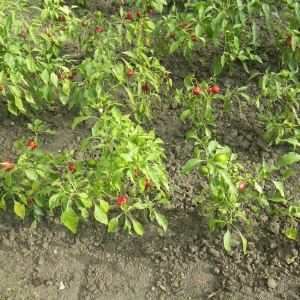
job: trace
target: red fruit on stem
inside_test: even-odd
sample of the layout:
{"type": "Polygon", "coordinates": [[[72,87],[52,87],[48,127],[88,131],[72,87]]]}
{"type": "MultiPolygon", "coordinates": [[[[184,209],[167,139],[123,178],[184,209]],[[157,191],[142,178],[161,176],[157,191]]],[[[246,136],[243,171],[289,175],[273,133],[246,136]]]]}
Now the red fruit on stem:
{"type": "Polygon", "coordinates": [[[83,25],[81,26],[87,27],[89,23],[87,20],[83,20],[81,24],[83,25]]]}
{"type": "Polygon", "coordinates": [[[51,43],[53,45],[57,44],[55,42],[55,41],[52,40],[51,43]]]}
{"type": "Polygon", "coordinates": [[[126,18],[126,19],[131,20],[133,19],[132,13],[130,12],[128,12],[126,18]]]}
{"type": "Polygon", "coordinates": [[[4,87],[2,86],[0,86],[0,92],[4,90],[4,87]]]}
{"type": "Polygon", "coordinates": [[[171,33],[169,37],[171,38],[175,38],[175,33],[172,33],[172,35],[171,33]]]}
{"type": "Polygon", "coordinates": [[[35,73],[30,73],[30,77],[34,78],[35,77],[35,73]]]}
{"type": "Polygon", "coordinates": [[[212,93],[212,88],[210,86],[207,90],[207,93],[212,93]]]}
{"type": "Polygon", "coordinates": [[[211,92],[215,94],[219,94],[221,91],[220,87],[218,86],[214,86],[211,88],[211,92]]]}
{"type": "Polygon", "coordinates": [[[31,199],[27,200],[27,203],[30,204],[34,203],[35,201],[34,195],[33,197],[32,195],[31,199]]]}
{"type": "Polygon", "coordinates": [[[6,75],[7,78],[10,78],[10,74],[8,72],[6,75]]]}
{"type": "Polygon", "coordinates": [[[196,42],[197,38],[197,36],[196,35],[192,35],[191,38],[193,42],[196,42]]]}
{"type": "Polygon", "coordinates": [[[27,147],[30,147],[32,151],[33,150],[36,149],[38,145],[37,144],[34,140],[29,140],[27,144],[27,147]]]}
{"type": "Polygon", "coordinates": [[[181,24],[180,26],[182,29],[186,29],[186,31],[187,31],[191,30],[192,26],[190,25],[187,24],[189,23],[183,23],[185,24],[181,24]]]}
{"type": "Polygon", "coordinates": [[[53,36],[49,33],[46,35],[49,37],[53,36]]]}
{"type": "Polygon", "coordinates": [[[152,8],[148,8],[147,11],[148,14],[152,14],[153,11],[152,8]]]}
{"type": "Polygon", "coordinates": [[[64,16],[62,16],[61,19],[61,21],[65,22],[66,21],[66,17],[64,16]]]}
{"type": "Polygon", "coordinates": [[[46,32],[45,28],[42,32],[43,34],[47,34],[47,30],[46,32]]]}
{"type": "Polygon", "coordinates": [[[129,71],[125,74],[129,77],[132,77],[134,73],[131,71],[129,71]]]}
{"type": "Polygon", "coordinates": [[[73,79],[75,75],[72,71],[69,76],[69,79],[73,79]]]}
{"type": "Polygon", "coordinates": [[[67,29],[65,28],[67,27],[63,26],[60,28],[64,31],[67,29]]]}
{"type": "Polygon", "coordinates": [[[65,80],[66,78],[64,75],[60,74],[59,77],[61,80],[65,80]]]}
{"type": "Polygon", "coordinates": [[[1,168],[5,169],[6,172],[8,172],[12,170],[13,170],[13,164],[11,160],[4,160],[2,164],[1,163],[1,168]]]}
{"type": "Polygon", "coordinates": [[[118,206],[121,206],[122,203],[126,203],[127,202],[127,198],[124,196],[122,196],[118,198],[117,203],[118,206]]]}
{"type": "Polygon", "coordinates": [[[68,168],[70,172],[75,173],[77,171],[75,166],[74,163],[69,163],[68,168]]]}
{"type": "Polygon", "coordinates": [[[95,33],[96,32],[100,33],[103,32],[103,28],[99,27],[96,27],[95,29],[95,33]]]}
{"type": "Polygon", "coordinates": [[[138,10],[136,14],[137,18],[142,18],[142,13],[139,11],[138,10]]]}
{"type": "Polygon", "coordinates": [[[195,86],[193,90],[193,94],[197,96],[198,95],[199,95],[202,90],[203,89],[199,86],[195,86]]]}
{"type": "Polygon", "coordinates": [[[145,83],[142,84],[142,89],[147,92],[148,90],[149,92],[149,88],[147,84],[145,83]]]}
{"type": "Polygon", "coordinates": [[[238,183],[238,190],[239,192],[243,192],[246,188],[246,186],[245,182],[242,181],[238,183]]]}
{"type": "Polygon", "coordinates": [[[146,189],[148,189],[151,185],[152,184],[151,180],[146,179],[145,188],[146,189]]]}
{"type": "Polygon", "coordinates": [[[286,46],[291,46],[292,42],[292,38],[293,37],[289,36],[286,38],[285,45],[286,46]]]}

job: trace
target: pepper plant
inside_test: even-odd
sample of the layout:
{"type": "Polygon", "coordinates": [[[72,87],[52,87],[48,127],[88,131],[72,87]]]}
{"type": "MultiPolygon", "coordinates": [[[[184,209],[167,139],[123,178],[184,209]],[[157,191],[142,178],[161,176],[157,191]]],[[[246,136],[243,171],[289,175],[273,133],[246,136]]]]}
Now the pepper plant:
{"type": "Polygon", "coordinates": [[[255,78],[256,76],[260,76],[259,81],[258,80],[261,93],[256,96],[256,107],[260,107],[262,98],[267,100],[267,104],[262,111],[258,114],[265,126],[264,137],[269,141],[270,145],[274,143],[277,144],[281,142],[286,142],[291,144],[295,147],[300,145],[298,140],[300,135],[300,131],[298,127],[300,125],[300,121],[298,112],[299,108],[299,102],[298,95],[300,91],[300,87],[298,77],[298,69],[290,71],[283,69],[279,73],[271,72],[269,67],[267,68],[264,74],[259,72],[254,73],[249,79],[255,78]]]}
{"type": "MultiPolygon", "coordinates": [[[[13,200],[16,215],[23,218],[32,212],[35,220],[39,220],[45,213],[53,217],[55,211],[60,207],[62,223],[73,232],[76,232],[79,222],[87,219],[91,212],[97,221],[108,226],[108,231],[113,233],[118,227],[119,219],[124,216],[123,226],[131,235],[131,227],[138,234],[143,234],[143,226],[137,219],[140,215],[135,211],[142,211],[146,219],[155,220],[166,231],[168,221],[156,208],[157,204],[168,205],[168,183],[167,174],[161,160],[165,156],[160,145],[164,142],[155,136],[153,131],[146,133],[140,126],[136,126],[127,116],[123,116],[117,108],[113,107],[99,118],[92,129],[92,136],[82,141],[80,145],[81,151],[88,151],[88,158],[84,160],[77,160],[74,156],[74,150],[55,154],[47,154],[39,150],[39,139],[35,137],[36,143],[33,147],[33,141],[17,141],[16,147],[25,149],[16,163],[5,161],[1,164],[0,176],[1,196],[0,208],[6,210],[6,202],[13,200]],[[121,196],[127,198],[122,205],[118,200],[121,196]],[[92,155],[98,157],[94,164],[91,160],[92,155]]],[[[37,134],[43,130],[41,122],[37,122],[29,126],[37,134]]],[[[73,128],[90,116],[79,116],[74,121],[73,128]]],[[[35,221],[32,226],[37,226],[35,221]]]]}
{"type": "MultiPolygon", "coordinates": [[[[238,226],[240,220],[244,221],[249,232],[252,233],[251,224],[246,212],[249,207],[257,217],[261,206],[270,209],[272,208],[272,202],[277,203],[286,203],[283,181],[291,174],[290,170],[287,170],[281,181],[273,179],[273,173],[285,166],[293,163],[299,160],[299,155],[295,153],[291,153],[287,156],[283,156],[277,165],[268,165],[265,161],[260,165],[256,165],[250,166],[252,171],[250,172],[240,163],[236,161],[238,155],[231,152],[230,148],[226,146],[222,146],[215,140],[204,140],[199,138],[196,131],[187,133],[187,139],[195,139],[194,157],[187,161],[182,170],[183,175],[197,168],[202,176],[204,176],[207,182],[208,188],[202,189],[199,196],[193,201],[201,206],[201,212],[209,214],[209,228],[212,233],[216,227],[227,228],[223,238],[225,249],[230,252],[232,245],[232,229],[234,228],[240,235],[242,242],[243,251],[246,252],[247,246],[247,240],[241,231],[238,226]],[[278,194],[267,195],[262,188],[263,181],[269,181],[274,187],[278,194]]],[[[275,209],[274,212],[288,215],[286,208],[275,209]]],[[[295,204],[291,203],[290,211],[295,208],[295,204]]]]}

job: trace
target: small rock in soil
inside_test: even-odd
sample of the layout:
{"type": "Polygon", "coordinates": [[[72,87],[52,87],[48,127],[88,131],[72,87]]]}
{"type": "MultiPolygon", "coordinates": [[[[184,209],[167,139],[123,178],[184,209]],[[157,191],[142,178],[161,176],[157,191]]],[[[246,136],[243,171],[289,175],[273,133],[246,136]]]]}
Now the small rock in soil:
{"type": "Polygon", "coordinates": [[[268,280],[267,284],[270,289],[274,289],[278,286],[277,285],[276,281],[272,278],[268,278],[268,280]]]}

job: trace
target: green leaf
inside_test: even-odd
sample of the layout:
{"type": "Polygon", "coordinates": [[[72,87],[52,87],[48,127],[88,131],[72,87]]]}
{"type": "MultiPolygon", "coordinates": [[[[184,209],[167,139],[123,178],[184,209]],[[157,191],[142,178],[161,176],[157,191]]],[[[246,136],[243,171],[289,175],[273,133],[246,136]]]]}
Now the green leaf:
{"type": "Polygon", "coordinates": [[[214,70],[214,74],[215,76],[220,74],[223,68],[221,62],[219,61],[215,66],[214,70]]]}
{"type": "Polygon", "coordinates": [[[278,195],[274,194],[276,195],[271,195],[267,197],[267,200],[274,201],[272,202],[285,203],[287,200],[283,197],[285,196],[278,195]]]}
{"type": "Polygon", "coordinates": [[[36,44],[37,46],[38,42],[36,39],[35,32],[30,28],[32,27],[27,26],[27,32],[28,32],[30,37],[34,43],[35,44],[36,44]]]}
{"type": "Polygon", "coordinates": [[[48,84],[49,78],[49,74],[47,68],[46,70],[45,68],[41,74],[41,78],[46,85],[48,84]]]}
{"type": "Polygon", "coordinates": [[[26,111],[25,110],[23,106],[22,100],[18,97],[15,97],[15,104],[18,109],[22,111],[26,111]]]}
{"type": "Polygon", "coordinates": [[[294,172],[290,169],[286,169],[288,170],[285,170],[282,176],[282,180],[284,180],[290,177],[290,175],[294,172]]]}
{"type": "Polygon", "coordinates": [[[25,92],[25,98],[27,102],[31,103],[35,103],[32,95],[31,92],[25,89],[24,94],[25,92]]]}
{"type": "Polygon", "coordinates": [[[181,40],[177,40],[179,41],[175,41],[174,44],[173,42],[170,48],[169,54],[173,53],[174,52],[178,49],[179,45],[183,42],[181,40]]]}
{"type": "Polygon", "coordinates": [[[79,193],[78,196],[79,196],[82,203],[85,207],[85,208],[89,208],[92,207],[93,203],[92,201],[86,193],[79,193]]]}
{"type": "Polygon", "coordinates": [[[211,140],[208,145],[207,148],[208,153],[210,154],[216,150],[218,146],[218,142],[215,140],[211,140]]]}
{"type": "Polygon", "coordinates": [[[197,132],[188,132],[186,135],[186,140],[188,140],[192,138],[197,139],[198,137],[198,136],[197,132]]]}
{"type": "Polygon", "coordinates": [[[96,204],[95,203],[94,212],[94,218],[100,223],[107,225],[108,223],[108,218],[105,210],[100,206],[96,204]]]}
{"type": "Polygon", "coordinates": [[[236,50],[239,50],[240,45],[238,37],[234,36],[234,44],[236,48],[236,50]]]}
{"type": "Polygon", "coordinates": [[[19,202],[15,201],[14,202],[14,210],[15,214],[23,219],[25,216],[25,205],[19,202]]]}
{"type": "Polygon", "coordinates": [[[223,238],[224,246],[225,250],[229,253],[231,249],[232,245],[232,236],[230,231],[228,227],[226,232],[227,233],[225,233],[223,238]]]}
{"type": "Polygon", "coordinates": [[[37,228],[37,220],[35,219],[31,224],[29,230],[31,234],[33,230],[37,228]]]}
{"type": "Polygon", "coordinates": [[[191,110],[189,109],[187,110],[186,110],[180,115],[180,119],[181,121],[185,119],[185,118],[191,114],[191,110]]]}
{"type": "Polygon", "coordinates": [[[154,214],[155,212],[155,218],[158,224],[162,227],[165,232],[166,230],[168,225],[168,221],[164,215],[160,214],[155,211],[154,214]]]}
{"type": "Polygon", "coordinates": [[[197,37],[201,37],[202,35],[202,28],[200,24],[201,23],[197,23],[196,27],[195,28],[195,32],[197,37]]]}
{"type": "Polygon", "coordinates": [[[62,89],[63,93],[68,96],[70,95],[70,82],[68,81],[64,81],[62,89]]]}
{"type": "Polygon", "coordinates": [[[256,182],[255,181],[254,188],[260,193],[264,192],[263,191],[260,185],[256,182]]]}
{"type": "Polygon", "coordinates": [[[6,204],[4,198],[1,198],[0,201],[0,209],[3,209],[1,210],[6,211],[6,204]]]}
{"type": "Polygon", "coordinates": [[[114,217],[116,218],[112,218],[108,223],[108,232],[111,233],[116,231],[118,227],[118,217],[114,217]]]}
{"type": "Polygon", "coordinates": [[[11,176],[12,172],[6,172],[5,177],[5,182],[8,188],[9,186],[10,188],[12,181],[12,180],[11,176]]]}
{"type": "Polygon", "coordinates": [[[101,201],[100,199],[100,207],[107,213],[109,211],[110,207],[109,203],[106,201],[102,199],[101,201]]]}
{"type": "Polygon", "coordinates": [[[253,39],[252,41],[253,45],[257,45],[258,31],[255,23],[253,23],[252,28],[252,33],[253,39]]]}
{"type": "Polygon", "coordinates": [[[9,112],[15,115],[18,115],[17,108],[14,102],[9,102],[8,104],[8,108],[9,112]]]}
{"type": "Polygon", "coordinates": [[[299,148],[300,144],[300,143],[298,139],[292,138],[285,138],[287,139],[283,139],[280,141],[285,142],[292,144],[294,147],[294,151],[298,145],[299,148]]]}
{"type": "Polygon", "coordinates": [[[40,219],[44,214],[41,208],[42,207],[37,206],[39,205],[34,205],[34,215],[35,219],[40,219]]]}
{"type": "Polygon", "coordinates": [[[296,2],[295,6],[295,10],[297,17],[299,24],[300,22],[300,3],[298,2],[296,2]]]}
{"type": "Polygon", "coordinates": [[[8,36],[10,32],[12,25],[12,14],[8,14],[8,15],[5,19],[5,25],[4,27],[6,35],[8,36]]]}
{"type": "Polygon", "coordinates": [[[118,108],[114,107],[111,109],[111,111],[112,115],[119,125],[121,122],[122,118],[122,114],[118,108]]]}
{"type": "Polygon", "coordinates": [[[280,194],[284,199],[284,184],[282,182],[278,181],[274,181],[272,180],[276,188],[280,193],[280,194]]]}
{"type": "Polygon", "coordinates": [[[38,176],[36,172],[32,169],[24,169],[24,171],[26,175],[28,178],[29,179],[33,181],[37,181],[39,177],[38,176]]]}
{"type": "Polygon", "coordinates": [[[224,100],[223,111],[226,112],[230,109],[231,105],[231,101],[230,97],[226,96],[225,96],[224,100]]]}
{"type": "Polygon", "coordinates": [[[211,27],[215,33],[216,32],[217,32],[221,26],[221,24],[223,21],[225,17],[225,11],[221,11],[217,16],[217,17],[214,18],[211,23],[211,27]]]}
{"type": "Polygon", "coordinates": [[[124,228],[130,235],[132,235],[131,230],[131,224],[127,217],[125,217],[124,228]]]}
{"type": "Polygon", "coordinates": [[[49,9],[43,9],[41,12],[41,16],[42,20],[45,20],[47,18],[48,14],[48,12],[51,12],[47,10],[49,9]]]}
{"type": "Polygon", "coordinates": [[[290,152],[286,154],[280,159],[278,166],[280,167],[293,164],[299,161],[300,161],[300,155],[294,152],[290,152]]]}
{"type": "Polygon", "coordinates": [[[193,170],[201,161],[202,160],[198,159],[194,158],[195,159],[190,159],[184,166],[182,170],[182,175],[184,175],[189,172],[193,170]]]}
{"type": "MultiPolygon", "coordinates": [[[[130,210],[132,209],[136,209],[143,210],[147,208],[148,206],[148,204],[146,203],[137,202],[133,204],[130,208],[130,210]]],[[[144,186],[145,184],[145,180],[143,180],[144,186]]]]}
{"type": "Polygon", "coordinates": [[[271,28],[270,13],[270,6],[268,4],[264,3],[262,3],[262,7],[265,14],[266,25],[268,30],[271,28]]]}
{"type": "Polygon", "coordinates": [[[203,201],[204,199],[205,201],[205,197],[203,196],[199,196],[192,202],[194,203],[198,203],[203,201]]]}
{"type": "Polygon", "coordinates": [[[146,23],[148,28],[152,29],[153,31],[155,28],[155,24],[151,21],[147,21],[146,23]]]}
{"type": "Polygon", "coordinates": [[[92,141],[91,143],[90,138],[87,138],[83,140],[80,142],[80,150],[83,152],[87,150],[92,145],[92,141]]]}
{"type": "Polygon", "coordinates": [[[13,70],[15,67],[15,62],[14,58],[10,53],[6,52],[4,56],[3,55],[4,60],[7,64],[9,67],[9,68],[13,70]]]}
{"type": "Polygon", "coordinates": [[[230,199],[233,200],[237,199],[238,197],[238,190],[234,183],[233,182],[231,178],[228,174],[227,171],[219,170],[219,172],[224,180],[228,187],[228,188],[230,195],[230,199]]]}
{"type": "Polygon", "coordinates": [[[242,244],[244,255],[246,253],[247,247],[247,242],[246,238],[242,235],[240,233],[240,236],[242,240],[242,244]]]}
{"type": "Polygon", "coordinates": [[[76,212],[71,208],[67,208],[62,214],[60,220],[61,218],[62,223],[71,231],[74,233],[76,233],[76,231],[78,224],[78,218],[76,212]]]}
{"type": "Polygon", "coordinates": [[[289,238],[293,240],[296,240],[297,238],[297,234],[296,229],[292,227],[293,228],[288,228],[285,233],[285,235],[289,238]]]}
{"type": "Polygon", "coordinates": [[[142,225],[135,219],[133,218],[131,218],[131,220],[133,224],[133,228],[135,232],[139,235],[143,235],[144,232],[143,229],[142,225]]]}
{"type": "Polygon", "coordinates": [[[243,61],[242,60],[242,64],[244,69],[248,74],[249,72],[249,70],[246,63],[243,61]]]}
{"type": "Polygon", "coordinates": [[[58,81],[58,77],[53,71],[50,75],[50,79],[54,86],[57,87],[58,81]]]}
{"type": "Polygon", "coordinates": [[[81,122],[90,118],[90,116],[78,116],[80,117],[76,117],[73,121],[72,126],[72,130],[74,130],[77,125],[81,122]]]}

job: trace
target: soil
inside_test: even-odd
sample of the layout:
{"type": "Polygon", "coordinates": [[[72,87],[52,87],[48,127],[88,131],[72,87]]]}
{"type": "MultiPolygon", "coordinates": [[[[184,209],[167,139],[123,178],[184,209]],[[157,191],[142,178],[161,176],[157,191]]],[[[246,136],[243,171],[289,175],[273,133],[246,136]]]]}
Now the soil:
{"type": "MultiPolygon", "coordinates": [[[[299,243],[286,238],[284,233],[289,221],[284,218],[278,218],[262,210],[258,218],[250,215],[253,233],[248,233],[241,222],[240,227],[248,241],[247,253],[243,253],[240,239],[237,232],[233,232],[233,248],[229,254],[223,249],[223,229],[210,233],[208,225],[208,216],[200,213],[199,206],[192,203],[205,185],[203,177],[196,170],[182,177],[181,172],[183,166],[192,154],[194,144],[185,141],[185,135],[191,128],[189,123],[180,121],[181,108],[174,102],[168,108],[166,104],[169,99],[163,96],[160,106],[152,110],[154,118],[143,125],[146,130],[155,129],[156,135],[165,141],[166,165],[171,183],[179,188],[171,193],[171,206],[159,208],[169,221],[169,226],[163,237],[153,223],[144,224],[144,236],[129,236],[123,229],[108,235],[106,227],[91,219],[79,225],[76,235],[62,225],[58,217],[44,217],[35,230],[30,231],[31,218],[20,219],[14,216],[12,203],[8,205],[6,212],[0,211],[0,300],[23,300],[27,299],[52,300],[91,300],[172,299],[177,300],[228,299],[261,300],[300,299],[299,243]]],[[[216,135],[221,145],[227,145],[238,154],[242,165],[261,163],[264,158],[269,163],[274,163],[285,153],[293,150],[290,146],[282,144],[270,147],[262,138],[263,127],[257,116],[258,109],[252,104],[242,101],[242,115],[237,103],[233,103],[229,112],[223,113],[222,103],[216,103],[214,108],[217,119],[216,135]]],[[[53,153],[67,149],[78,149],[78,142],[89,134],[89,125],[79,126],[72,132],[71,124],[78,111],[59,106],[52,111],[44,110],[29,118],[21,115],[17,117],[9,114],[5,105],[1,105],[0,158],[17,160],[19,152],[13,148],[14,142],[24,136],[31,136],[26,124],[36,118],[43,120],[49,129],[56,130],[57,136],[45,135],[42,140],[42,150],[53,153]]],[[[172,72],[174,88],[181,88],[186,75],[194,72],[198,80],[209,80],[213,74],[210,58],[200,49],[187,64],[180,52],[162,59],[162,64],[172,72]]],[[[257,80],[247,81],[248,76],[237,61],[232,77],[226,69],[217,78],[223,92],[228,86],[236,87],[247,85],[254,95],[258,92],[257,80]]],[[[96,0],[90,7],[94,11],[100,9],[106,14],[118,11],[113,2],[96,0]]],[[[250,74],[256,70],[264,70],[268,64],[276,71],[276,53],[269,53],[262,65],[250,64],[250,74]]],[[[299,179],[292,176],[286,184],[287,189],[299,184],[299,179]]],[[[271,191],[267,183],[264,188],[271,191]]]]}

